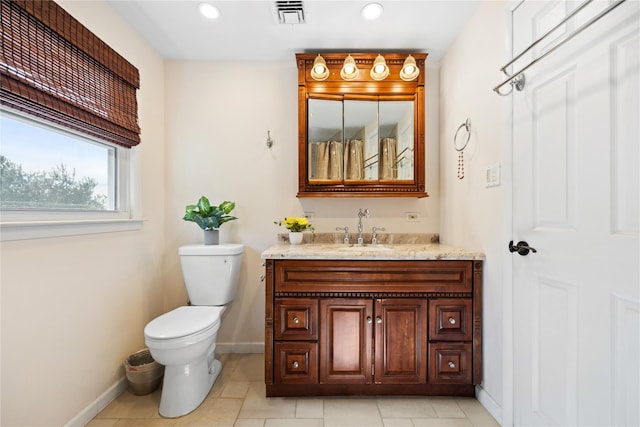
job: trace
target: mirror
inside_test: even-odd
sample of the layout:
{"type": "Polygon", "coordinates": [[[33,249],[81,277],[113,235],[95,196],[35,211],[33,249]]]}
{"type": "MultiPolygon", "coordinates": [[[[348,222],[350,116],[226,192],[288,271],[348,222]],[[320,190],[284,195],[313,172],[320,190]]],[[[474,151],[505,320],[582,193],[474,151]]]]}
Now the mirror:
{"type": "Polygon", "coordinates": [[[299,84],[299,197],[334,196],[388,196],[427,197],[424,185],[424,61],[427,54],[414,54],[421,72],[414,81],[404,81],[398,76],[407,54],[384,55],[391,72],[383,81],[372,80],[368,72],[377,54],[352,54],[359,69],[356,79],[348,81],[341,79],[340,73],[346,54],[323,54],[328,70],[328,77],[321,81],[315,80],[310,71],[317,54],[298,54],[299,84]]]}

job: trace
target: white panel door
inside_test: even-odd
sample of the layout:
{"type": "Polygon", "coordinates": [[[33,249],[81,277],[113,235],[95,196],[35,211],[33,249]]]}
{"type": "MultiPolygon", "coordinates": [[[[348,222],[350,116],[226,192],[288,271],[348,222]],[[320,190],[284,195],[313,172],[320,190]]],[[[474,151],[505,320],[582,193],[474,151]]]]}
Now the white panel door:
{"type": "MultiPolygon", "coordinates": [[[[640,239],[640,1],[629,0],[528,70],[525,91],[513,93],[513,240],[526,242],[538,251],[524,256],[513,253],[514,363],[514,423],[518,426],[640,426],[640,239]]],[[[543,1],[526,0],[513,13],[513,49],[516,54],[549,30],[579,4],[563,0],[543,1]]],[[[530,52],[514,69],[519,68],[542,53],[609,5],[609,1],[594,1],[530,52]]]]}

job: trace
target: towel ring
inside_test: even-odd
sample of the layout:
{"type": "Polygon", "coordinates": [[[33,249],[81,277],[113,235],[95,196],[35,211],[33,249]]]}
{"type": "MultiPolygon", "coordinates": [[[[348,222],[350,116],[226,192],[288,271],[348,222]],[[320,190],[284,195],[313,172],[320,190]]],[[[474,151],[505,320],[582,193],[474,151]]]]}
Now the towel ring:
{"type": "Polygon", "coordinates": [[[471,134],[470,129],[471,125],[470,120],[468,117],[465,122],[458,127],[454,135],[454,147],[456,151],[463,151],[469,143],[471,134]],[[459,149],[458,145],[457,138],[460,131],[464,126],[466,133],[467,133],[465,142],[463,144],[459,149]]]}
{"type": "Polygon", "coordinates": [[[454,148],[458,153],[457,176],[461,181],[464,177],[464,164],[463,151],[469,143],[471,134],[470,129],[471,125],[469,117],[465,122],[458,127],[454,135],[454,148]],[[457,138],[460,130],[464,127],[467,134],[466,139],[460,148],[458,145],[457,138]]]}

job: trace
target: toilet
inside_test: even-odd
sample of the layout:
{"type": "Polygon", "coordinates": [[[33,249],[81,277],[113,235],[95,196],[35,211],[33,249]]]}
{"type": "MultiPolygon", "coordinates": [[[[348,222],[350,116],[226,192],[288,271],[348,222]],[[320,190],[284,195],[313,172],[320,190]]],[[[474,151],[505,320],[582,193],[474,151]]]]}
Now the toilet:
{"type": "Polygon", "coordinates": [[[221,362],[215,358],[216,337],[225,308],[234,298],[240,270],[243,248],[242,244],[221,244],[219,245],[191,245],[179,247],[179,252],[184,280],[191,305],[177,308],[156,318],[147,324],[144,330],[145,342],[155,360],[165,366],[159,413],[164,417],[173,418],[188,414],[198,407],[204,400],[222,369],[221,362]]]}

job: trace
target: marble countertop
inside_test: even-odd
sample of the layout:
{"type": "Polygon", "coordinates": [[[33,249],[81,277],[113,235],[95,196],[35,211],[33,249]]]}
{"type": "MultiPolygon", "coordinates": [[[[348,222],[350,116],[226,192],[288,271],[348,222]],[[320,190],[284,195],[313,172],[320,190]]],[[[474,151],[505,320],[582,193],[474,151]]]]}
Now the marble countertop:
{"type": "Polygon", "coordinates": [[[315,235],[305,235],[306,240],[302,244],[292,245],[286,241],[286,235],[279,235],[280,241],[262,253],[262,259],[328,259],[335,260],[346,259],[369,260],[485,260],[485,253],[438,244],[438,235],[379,235],[379,243],[375,245],[368,244],[362,245],[336,242],[336,235],[339,242],[343,238],[342,234],[335,235],[330,233],[321,236],[315,235]]]}

